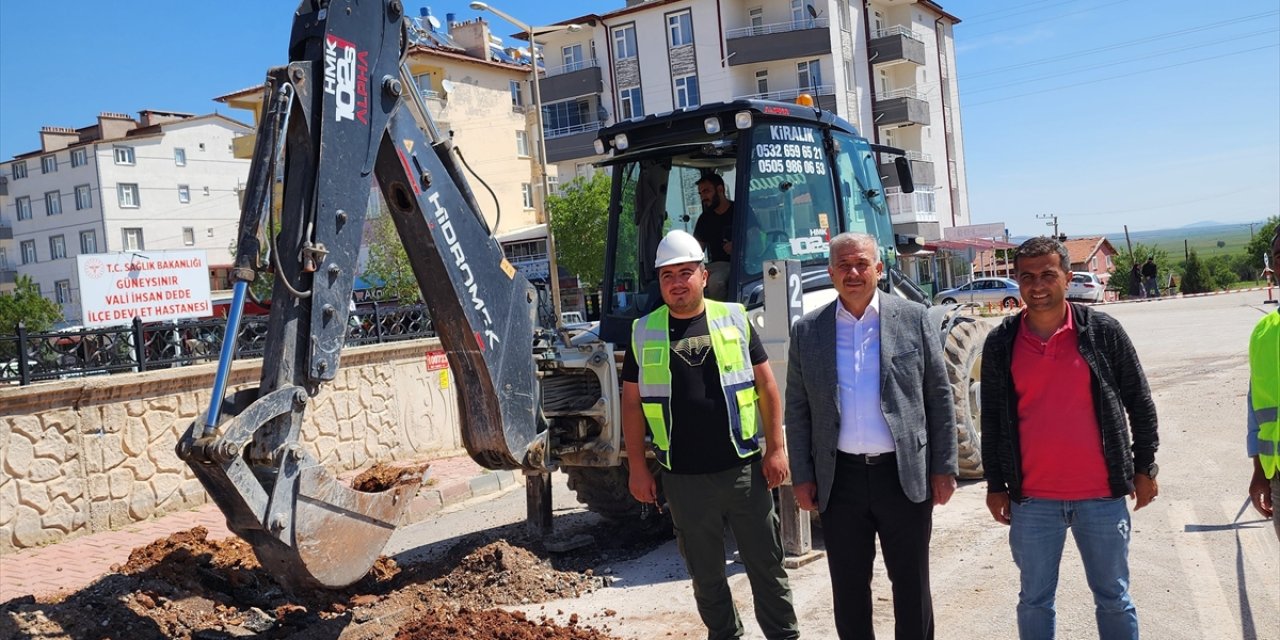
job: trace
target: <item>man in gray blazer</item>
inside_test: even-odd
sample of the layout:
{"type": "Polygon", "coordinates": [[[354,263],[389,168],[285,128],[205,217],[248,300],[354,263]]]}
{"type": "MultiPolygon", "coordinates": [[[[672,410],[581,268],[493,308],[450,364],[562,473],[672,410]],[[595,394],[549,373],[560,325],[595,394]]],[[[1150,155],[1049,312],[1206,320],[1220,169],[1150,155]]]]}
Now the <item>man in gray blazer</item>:
{"type": "Polygon", "coordinates": [[[795,494],[800,507],[820,512],[832,583],[836,625],[840,638],[874,638],[870,584],[878,534],[892,588],[897,639],[933,639],[934,629],[928,563],[933,505],[945,504],[954,492],[957,469],[953,403],[938,328],[931,325],[924,306],[881,292],[876,286],[885,270],[874,237],[846,232],[831,239],[828,271],[840,299],[803,317],[794,325],[789,350],[785,423],[795,494]]]}

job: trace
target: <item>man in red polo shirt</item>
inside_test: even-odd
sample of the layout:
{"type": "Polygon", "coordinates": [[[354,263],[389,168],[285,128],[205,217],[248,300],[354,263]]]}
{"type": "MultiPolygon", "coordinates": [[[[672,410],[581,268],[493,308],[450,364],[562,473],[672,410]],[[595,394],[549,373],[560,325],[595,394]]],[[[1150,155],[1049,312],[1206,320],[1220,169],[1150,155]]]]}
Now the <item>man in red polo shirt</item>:
{"type": "Polygon", "coordinates": [[[1021,639],[1053,639],[1058,569],[1067,531],[1071,530],[1082,558],[1087,580],[1094,597],[1100,639],[1138,639],[1137,612],[1129,595],[1128,547],[1132,528],[1125,496],[1135,498],[1135,511],[1148,505],[1158,496],[1156,450],[1158,445],[1156,412],[1144,374],[1128,336],[1116,320],[1089,307],[1065,301],[1071,274],[1066,248],[1054,238],[1037,237],[1023,243],[1015,252],[1014,265],[1026,309],[994,329],[985,343],[982,372],[982,448],[988,490],[987,505],[996,521],[1010,526],[1010,546],[1022,579],[1016,618],[1021,639]]]}

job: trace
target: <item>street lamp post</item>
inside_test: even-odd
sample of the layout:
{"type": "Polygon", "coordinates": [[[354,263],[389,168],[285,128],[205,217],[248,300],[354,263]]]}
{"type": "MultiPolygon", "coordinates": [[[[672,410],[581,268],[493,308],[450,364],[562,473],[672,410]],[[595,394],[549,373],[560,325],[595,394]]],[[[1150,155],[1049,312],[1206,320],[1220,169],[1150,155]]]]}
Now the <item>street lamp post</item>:
{"type": "MultiPolygon", "coordinates": [[[[548,277],[550,282],[555,326],[558,334],[562,326],[561,302],[555,241],[551,223],[551,214],[547,205],[547,201],[550,194],[546,163],[545,136],[537,61],[537,45],[535,39],[535,28],[488,4],[480,1],[474,1],[469,4],[471,9],[478,11],[488,11],[507,21],[528,34],[530,45],[530,51],[533,98],[537,131],[537,163],[542,194],[542,205],[543,219],[547,227],[548,277]]],[[[543,33],[560,30],[575,32],[581,29],[581,25],[569,24],[536,28],[543,33]]]]}

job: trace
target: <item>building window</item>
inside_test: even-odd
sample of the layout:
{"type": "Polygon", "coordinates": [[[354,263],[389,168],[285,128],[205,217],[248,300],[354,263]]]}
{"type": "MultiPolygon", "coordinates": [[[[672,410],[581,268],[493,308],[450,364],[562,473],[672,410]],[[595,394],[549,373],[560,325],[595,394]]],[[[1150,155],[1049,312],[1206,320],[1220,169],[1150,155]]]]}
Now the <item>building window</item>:
{"type": "Polygon", "coordinates": [[[790,7],[791,19],[793,23],[800,23],[804,21],[805,17],[805,0],[790,0],[790,7]]]}
{"type": "Polygon", "coordinates": [[[73,168],[83,166],[87,164],[87,150],[84,148],[78,148],[71,151],[71,165],[73,168]]]}
{"type": "Polygon", "coordinates": [[[680,46],[688,45],[693,43],[693,37],[690,10],[667,16],[667,26],[669,42],[669,46],[673,48],[680,46]]]}
{"type": "Polygon", "coordinates": [[[762,31],[763,23],[763,9],[759,7],[749,9],[749,18],[752,35],[759,35],[762,31]]]}
{"type": "Polygon", "coordinates": [[[768,93],[768,74],[767,70],[755,71],[755,76],[757,93],[762,94],[768,93]]]}
{"type": "Polygon", "coordinates": [[[145,249],[142,228],[122,228],[123,251],[140,251],[145,249]]]}
{"type": "Polygon", "coordinates": [[[581,44],[573,45],[562,47],[562,60],[564,72],[569,72],[577,70],[583,67],[585,60],[583,56],[583,48],[581,44]]]}
{"type": "Polygon", "coordinates": [[[700,103],[697,75],[691,75],[675,79],[676,105],[677,108],[682,108],[698,106],[700,103]]]}
{"type": "Polygon", "coordinates": [[[120,165],[135,165],[135,156],[133,147],[120,146],[114,147],[114,154],[115,164],[120,165]]]}
{"type": "Polygon", "coordinates": [[[19,161],[12,164],[11,171],[12,179],[16,180],[28,177],[27,176],[27,167],[25,161],[19,161]]]}
{"type": "Polygon", "coordinates": [[[1098,268],[1098,260],[1096,256],[1093,256],[1090,261],[1090,271],[1097,272],[1098,268]]]}
{"type": "Polygon", "coordinates": [[[619,60],[631,59],[637,57],[636,33],[634,24],[614,29],[613,35],[615,58],[619,60]]]}
{"type": "Polygon", "coordinates": [[[139,192],[137,184],[118,184],[118,198],[120,207],[129,208],[136,208],[140,206],[139,192]]]}
{"type": "Polygon", "coordinates": [[[524,130],[517,130],[516,135],[517,155],[521,157],[529,157],[529,152],[527,134],[524,130]]]}
{"type": "Polygon", "coordinates": [[[185,246],[194,246],[195,242],[194,229],[193,227],[184,227],[182,232],[183,238],[183,242],[185,246]]]}
{"type": "Polygon", "coordinates": [[[46,211],[48,216],[59,215],[62,213],[60,195],[60,191],[52,191],[50,192],[46,192],[45,197],[46,211]]]}
{"type": "Polygon", "coordinates": [[[185,149],[183,148],[174,148],[174,158],[176,166],[186,166],[187,163],[185,149]]]}
{"type": "Polygon", "coordinates": [[[20,243],[21,255],[21,261],[23,265],[28,264],[35,263],[37,259],[35,244],[34,240],[27,240],[20,243]]]}
{"type": "Polygon", "coordinates": [[[84,210],[90,208],[92,205],[91,189],[89,185],[80,185],[75,188],[75,202],[76,210],[84,210]]]}
{"type": "Polygon", "coordinates": [[[547,176],[547,182],[549,193],[555,195],[560,195],[560,189],[558,180],[558,176],[547,176]]]}
{"type": "Polygon", "coordinates": [[[41,163],[42,174],[53,173],[57,171],[58,165],[56,155],[50,155],[42,156],[41,163]]]}
{"type": "Polygon", "coordinates": [[[521,187],[522,191],[523,207],[526,209],[533,209],[534,205],[533,200],[533,196],[532,185],[529,183],[522,183],[521,187]]]}
{"type": "Polygon", "coordinates": [[[16,198],[15,202],[17,213],[17,218],[19,221],[26,220],[30,220],[32,217],[32,212],[30,198],[26,196],[16,198]]]}
{"type": "Polygon", "coordinates": [[[63,235],[60,234],[49,237],[50,253],[50,259],[53,260],[65,258],[66,254],[65,239],[63,235]]]}
{"type": "Polygon", "coordinates": [[[518,107],[523,106],[522,83],[521,81],[511,80],[509,83],[509,88],[513,107],[518,107]]]}
{"type": "Polygon", "coordinates": [[[80,254],[91,254],[97,252],[96,239],[96,233],[92,230],[81,231],[79,235],[80,239],[80,254]]]}
{"type": "Polygon", "coordinates": [[[567,129],[594,122],[589,102],[583,98],[552,103],[543,106],[543,120],[545,131],[552,132],[563,129],[567,129]]]}
{"type": "Polygon", "coordinates": [[[637,87],[620,90],[620,102],[622,119],[630,119],[639,117],[644,115],[644,109],[641,89],[637,87]]]}
{"type": "Polygon", "coordinates": [[[190,193],[188,185],[178,185],[178,197],[180,203],[190,203],[190,193]]]}
{"type": "Polygon", "coordinates": [[[797,63],[798,81],[801,89],[817,90],[822,84],[820,69],[820,61],[816,59],[797,63]]]}
{"type": "Polygon", "coordinates": [[[69,280],[60,280],[55,282],[55,295],[56,301],[60,304],[66,304],[71,302],[71,289],[69,280]]]}

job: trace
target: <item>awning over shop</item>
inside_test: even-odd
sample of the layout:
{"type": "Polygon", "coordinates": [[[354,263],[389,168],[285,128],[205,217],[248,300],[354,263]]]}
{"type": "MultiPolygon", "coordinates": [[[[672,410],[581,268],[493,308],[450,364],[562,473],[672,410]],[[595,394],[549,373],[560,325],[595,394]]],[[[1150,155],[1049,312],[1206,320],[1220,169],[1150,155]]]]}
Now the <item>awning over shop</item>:
{"type": "Polygon", "coordinates": [[[1017,248],[1018,245],[998,240],[982,238],[969,238],[967,239],[926,241],[925,245],[926,249],[934,251],[942,250],[959,251],[973,250],[981,251],[1017,248]]]}

